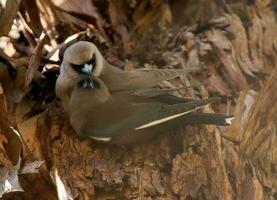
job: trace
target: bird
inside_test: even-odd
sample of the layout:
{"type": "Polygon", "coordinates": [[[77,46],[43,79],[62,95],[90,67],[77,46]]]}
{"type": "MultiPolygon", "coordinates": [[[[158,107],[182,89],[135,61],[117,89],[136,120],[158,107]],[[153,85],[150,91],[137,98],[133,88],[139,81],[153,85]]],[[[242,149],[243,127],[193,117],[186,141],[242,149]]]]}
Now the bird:
{"type": "Polygon", "coordinates": [[[182,100],[182,98],[171,96],[167,96],[169,89],[154,88],[140,89],[132,89],[111,93],[108,87],[103,80],[98,77],[86,74],[84,75],[79,75],[76,79],[72,80],[73,87],[70,96],[67,113],[71,125],[76,132],[81,137],[90,138],[97,141],[112,144],[136,144],[150,141],[156,136],[176,129],[188,124],[212,124],[225,126],[230,123],[232,116],[222,114],[204,113],[195,112],[199,109],[212,103],[218,102],[222,98],[216,97],[198,100],[182,100]]]}
{"type": "Polygon", "coordinates": [[[72,89],[72,80],[77,78],[80,75],[89,74],[100,78],[104,81],[110,92],[110,93],[127,90],[145,88],[150,88],[154,86],[163,81],[172,79],[187,73],[199,70],[197,67],[184,69],[166,69],[144,68],[129,71],[125,71],[114,66],[108,63],[101,54],[97,47],[93,43],[86,41],[78,41],[70,46],[65,50],[62,63],[60,67],[60,74],[57,80],[55,89],[56,93],[59,98],[63,97],[63,106],[67,107],[69,99],[69,94],[72,89]]]}

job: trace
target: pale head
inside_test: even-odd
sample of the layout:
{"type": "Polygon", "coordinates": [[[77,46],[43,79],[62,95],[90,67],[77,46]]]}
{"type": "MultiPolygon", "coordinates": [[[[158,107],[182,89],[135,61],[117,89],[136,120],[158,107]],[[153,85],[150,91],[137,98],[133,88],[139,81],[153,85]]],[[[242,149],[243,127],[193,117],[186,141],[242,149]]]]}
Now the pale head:
{"type": "Polygon", "coordinates": [[[85,41],[79,41],[68,47],[65,51],[64,56],[62,67],[71,68],[77,73],[82,74],[91,74],[97,77],[99,77],[100,76],[103,69],[103,58],[96,46],[93,43],[85,41]]]}

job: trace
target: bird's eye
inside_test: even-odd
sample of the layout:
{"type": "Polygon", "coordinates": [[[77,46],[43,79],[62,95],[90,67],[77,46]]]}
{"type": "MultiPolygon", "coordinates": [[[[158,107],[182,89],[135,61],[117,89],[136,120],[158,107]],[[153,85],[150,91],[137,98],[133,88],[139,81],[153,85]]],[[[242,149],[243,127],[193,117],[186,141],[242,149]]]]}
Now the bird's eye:
{"type": "Polygon", "coordinates": [[[93,71],[93,67],[92,64],[90,64],[86,63],[81,65],[71,64],[72,67],[77,73],[82,74],[89,74],[93,71]]]}
{"type": "Polygon", "coordinates": [[[79,65],[75,64],[72,63],[71,65],[76,72],[77,70],[77,72],[81,70],[84,66],[83,64],[79,65]]]}
{"type": "Polygon", "coordinates": [[[93,69],[96,65],[96,56],[94,53],[91,59],[88,63],[89,65],[90,63],[93,67],[93,69]]]}
{"type": "Polygon", "coordinates": [[[92,72],[94,69],[96,65],[96,58],[95,54],[94,54],[91,59],[92,60],[90,60],[87,62],[83,64],[79,64],[81,65],[71,63],[71,67],[72,66],[74,70],[80,74],[88,74],[92,73],[92,72]]]}

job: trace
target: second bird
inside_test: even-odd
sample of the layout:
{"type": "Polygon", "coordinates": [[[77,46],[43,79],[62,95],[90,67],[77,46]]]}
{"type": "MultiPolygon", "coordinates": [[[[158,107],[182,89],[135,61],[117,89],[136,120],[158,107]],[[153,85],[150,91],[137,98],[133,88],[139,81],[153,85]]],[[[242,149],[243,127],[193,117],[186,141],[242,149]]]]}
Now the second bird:
{"type": "Polygon", "coordinates": [[[156,135],[171,131],[187,124],[206,124],[225,125],[229,124],[232,117],[221,114],[205,113],[194,112],[198,109],[211,103],[218,102],[221,98],[213,98],[201,100],[188,101],[171,95],[169,99],[166,95],[166,90],[153,88],[151,92],[154,95],[149,95],[149,90],[145,90],[137,89],[119,92],[111,94],[106,85],[101,79],[87,75],[81,75],[73,81],[73,89],[70,97],[69,104],[68,115],[72,126],[80,137],[85,137],[104,142],[118,144],[127,144],[138,143],[148,141],[156,135]]]}

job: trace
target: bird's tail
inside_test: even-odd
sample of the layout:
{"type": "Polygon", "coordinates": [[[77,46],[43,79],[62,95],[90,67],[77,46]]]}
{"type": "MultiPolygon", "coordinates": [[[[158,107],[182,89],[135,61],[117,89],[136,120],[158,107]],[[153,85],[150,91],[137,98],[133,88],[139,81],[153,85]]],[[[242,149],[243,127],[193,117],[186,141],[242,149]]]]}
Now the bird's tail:
{"type": "Polygon", "coordinates": [[[218,114],[216,113],[205,113],[195,112],[191,112],[184,116],[183,115],[183,120],[189,123],[190,124],[209,124],[214,125],[225,126],[230,125],[232,120],[235,117],[231,115],[218,114]]]}

